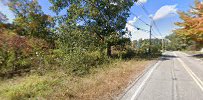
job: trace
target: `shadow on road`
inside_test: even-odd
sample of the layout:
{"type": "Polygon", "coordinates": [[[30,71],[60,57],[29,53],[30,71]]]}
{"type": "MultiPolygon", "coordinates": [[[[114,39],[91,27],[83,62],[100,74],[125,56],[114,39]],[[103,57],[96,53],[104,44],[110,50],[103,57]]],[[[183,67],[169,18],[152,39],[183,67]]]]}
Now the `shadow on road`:
{"type": "Polygon", "coordinates": [[[203,58],[203,54],[194,54],[196,55],[192,55],[192,57],[201,58],[203,58]]]}
{"type": "Polygon", "coordinates": [[[178,58],[176,56],[170,55],[164,54],[166,55],[162,55],[161,59],[162,61],[167,60],[169,60],[173,58],[178,58]]]}

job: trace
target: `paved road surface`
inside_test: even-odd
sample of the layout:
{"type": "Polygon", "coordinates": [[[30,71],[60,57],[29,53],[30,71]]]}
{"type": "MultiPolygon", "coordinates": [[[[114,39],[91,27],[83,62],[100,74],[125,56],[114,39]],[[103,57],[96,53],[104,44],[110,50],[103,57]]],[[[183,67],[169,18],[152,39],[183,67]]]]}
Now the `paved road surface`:
{"type": "Polygon", "coordinates": [[[199,60],[181,52],[166,52],[161,60],[149,69],[126,93],[122,96],[120,100],[203,100],[203,61],[199,60]]]}

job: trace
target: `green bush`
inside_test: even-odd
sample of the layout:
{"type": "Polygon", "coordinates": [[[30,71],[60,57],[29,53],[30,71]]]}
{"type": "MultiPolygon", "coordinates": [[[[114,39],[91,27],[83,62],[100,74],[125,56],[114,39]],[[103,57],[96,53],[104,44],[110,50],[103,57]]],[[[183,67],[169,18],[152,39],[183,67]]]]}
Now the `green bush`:
{"type": "Polygon", "coordinates": [[[64,49],[60,49],[54,50],[54,53],[55,61],[60,64],[60,66],[72,74],[77,75],[81,75],[88,74],[90,69],[97,66],[108,62],[108,58],[98,50],[99,51],[89,51],[79,47],[77,48],[70,49],[68,48],[64,49]]]}
{"type": "Polygon", "coordinates": [[[12,74],[21,74],[21,72],[25,71],[30,68],[31,64],[31,61],[27,56],[23,55],[22,51],[21,50],[17,51],[11,50],[13,49],[8,49],[4,47],[5,48],[0,48],[0,75],[4,77],[5,76],[10,77],[14,75],[12,74]]]}
{"type": "Polygon", "coordinates": [[[159,45],[152,45],[151,48],[148,44],[144,44],[138,49],[136,49],[136,53],[137,57],[146,58],[152,58],[157,57],[161,55],[161,46],[159,45]],[[149,52],[149,51],[149,46],[151,50],[151,52],[149,52]]]}

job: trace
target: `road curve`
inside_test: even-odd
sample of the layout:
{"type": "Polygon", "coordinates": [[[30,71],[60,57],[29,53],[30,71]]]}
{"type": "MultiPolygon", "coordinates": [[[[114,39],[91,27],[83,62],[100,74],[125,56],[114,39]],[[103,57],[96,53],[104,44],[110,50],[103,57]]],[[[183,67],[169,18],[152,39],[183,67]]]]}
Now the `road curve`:
{"type": "Polygon", "coordinates": [[[127,91],[119,100],[203,100],[203,61],[199,60],[188,55],[182,52],[165,52],[161,60],[159,61],[153,66],[127,91]]]}

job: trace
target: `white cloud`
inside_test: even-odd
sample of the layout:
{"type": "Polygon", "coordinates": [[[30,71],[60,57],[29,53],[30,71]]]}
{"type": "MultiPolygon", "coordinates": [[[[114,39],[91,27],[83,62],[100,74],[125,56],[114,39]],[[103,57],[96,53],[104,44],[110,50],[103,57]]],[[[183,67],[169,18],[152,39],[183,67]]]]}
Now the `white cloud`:
{"type": "Polygon", "coordinates": [[[136,17],[134,17],[133,20],[128,21],[128,23],[133,24],[135,24],[137,22],[138,18],[136,17]]]}
{"type": "Polygon", "coordinates": [[[148,1],[146,0],[139,0],[136,2],[141,3],[146,3],[148,1]]]}
{"type": "Polygon", "coordinates": [[[134,40],[144,39],[148,39],[149,37],[149,33],[144,32],[140,31],[135,32],[137,33],[132,33],[131,32],[132,36],[131,40],[133,41],[134,40]]]}
{"type": "Polygon", "coordinates": [[[126,25],[126,27],[128,30],[128,31],[132,32],[132,33],[137,31],[138,30],[134,27],[133,26],[137,21],[138,20],[137,17],[132,18],[134,19],[128,21],[126,25]]]}
{"type": "Polygon", "coordinates": [[[167,17],[171,15],[177,14],[177,7],[176,9],[177,5],[164,5],[166,6],[162,6],[159,10],[158,9],[153,18],[155,20],[163,19],[161,18],[167,17]]]}
{"type": "Polygon", "coordinates": [[[140,38],[145,39],[149,38],[149,34],[145,32],[137,30],[133,25],[137,22],[138,18],[136,17],[132,18],[134,19],[128,21],[126,25],[126,28],[129,29],[127,30],[131,32],[132,36],[131,40],[139,40],[140,38]]]}

